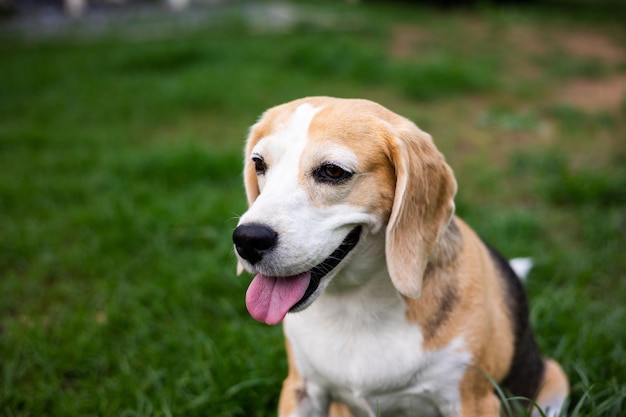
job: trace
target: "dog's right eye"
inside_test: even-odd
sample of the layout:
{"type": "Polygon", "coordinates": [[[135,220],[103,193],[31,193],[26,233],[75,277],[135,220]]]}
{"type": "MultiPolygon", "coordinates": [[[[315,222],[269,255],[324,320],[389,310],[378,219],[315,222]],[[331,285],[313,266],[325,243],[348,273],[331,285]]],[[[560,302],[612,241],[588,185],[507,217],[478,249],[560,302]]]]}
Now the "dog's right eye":
{"type": "Polygon", "coordinates": [[[344,169],[337,165],[330,163],[325,163],[313,171],[313,175],[316,180],[321,183],[334,184],[340,184],[348,180],[352,177],[353,173],[344,169]]]}
{"type": "Polygon", "coordinates": [[[252,158],[252,162],[253,162],[255,166],[255,170],[258,176],[259,175],[264,175],[267,168],[267,166],[265,162],[261,157],[256,156],[252,158]]]}

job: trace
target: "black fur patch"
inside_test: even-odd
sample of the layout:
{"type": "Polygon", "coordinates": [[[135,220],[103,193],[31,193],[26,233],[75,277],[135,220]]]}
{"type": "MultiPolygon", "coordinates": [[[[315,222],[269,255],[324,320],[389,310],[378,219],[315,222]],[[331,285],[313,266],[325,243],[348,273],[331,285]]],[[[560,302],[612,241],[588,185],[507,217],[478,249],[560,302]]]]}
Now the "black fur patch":
{"type": "Polygon", "coordinates": [[[440,306],[436,314],[426,324],[425,328],[426,336],[429,338],[433,337],[441,325],[445,323],[453,309],[455,308],[458,301],[457,291],[455,286],[449,285],[445,290],[442,296],[440,306]]]}
{"type": "Polygon", "coordinates": [[[535,340],[530,324],[528,303],[522,282],[511,267],[508,261],[494,249],[487,245],[487,246],[504,282],[507,295],[506,300],[514,330],[514,356],[507,376],[500,384],[514,395],[534,399],[538,392],[545,370],[544,362],[535,340]]]}

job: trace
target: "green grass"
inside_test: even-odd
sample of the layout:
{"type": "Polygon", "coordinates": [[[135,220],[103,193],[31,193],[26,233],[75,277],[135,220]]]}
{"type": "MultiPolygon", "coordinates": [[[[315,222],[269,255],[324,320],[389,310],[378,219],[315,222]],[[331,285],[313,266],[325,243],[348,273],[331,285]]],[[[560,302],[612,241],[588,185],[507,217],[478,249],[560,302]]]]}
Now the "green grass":
{"type": "Polygon", "coordinates": [[[571,15],[550,7],[438,11],[401,4],[366,3],[357,5],[316,2],[299,6],[305,11],[294,25],[278,28],[248,24],[236,9],[202,25],[169,24],[154,35],[155,23],[142,21],[95,35],[79,25],[57,36],[44,38],[4,33],[0,39],[0,342],[0,414],[8,416],[274,416],[280,384],[286,373],[281,329],[259,325],[248,316],[243,301],[249,277],[237,275],[229,236],[246,204],[241,179],[242,145],[248,128],[267,107],[301,96],[323,94],[373,99],[410,118],[432,134],[455,171],[460,185],[456,211],[507,256],[532,256],[537,263],[528,280],[532,319],[542,350],[562,363],[572,382],[571,416],[623,416],[626,409],[626,213],[626,100],[617,108],[582,109],[559,100],[561,89],[578,80],[598,82],[626,74],[626,62],[581,56],[560,46],[557,39],[573,30],[600,34],[617,45],[626,45],[626,33],[613,14],[596,11],[587,20],[578,3],[571,15]],[[397,27],[411,27],[408,52],[396,53],[397,27]],[[518,28],[548,39],[542,49],[511,34],[518,28]]]}

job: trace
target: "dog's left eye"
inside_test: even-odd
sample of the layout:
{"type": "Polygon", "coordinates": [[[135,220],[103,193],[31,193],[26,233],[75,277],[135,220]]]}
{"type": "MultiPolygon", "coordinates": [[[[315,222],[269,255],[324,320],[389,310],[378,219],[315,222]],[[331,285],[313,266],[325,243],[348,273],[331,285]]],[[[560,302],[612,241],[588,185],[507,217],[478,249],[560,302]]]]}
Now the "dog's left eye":
{"type": "Polygon", "coordinates": [[[252,162],[253,162],[255,166],[255,170],[258,175],[264,175],[267,168],[267,165],[264,160],[261,157],[255,156],[253,157],[252,158],[252,162]]]}
{"type": "Polygon", "coordinates": [[[342,168],[334,164],[328,163],[329,164],[324,164],[317,168],[313,173],[315,179],[319,182],[336,184],[341,183],[347,180],[352,177],[353,173],[342,168]]]}

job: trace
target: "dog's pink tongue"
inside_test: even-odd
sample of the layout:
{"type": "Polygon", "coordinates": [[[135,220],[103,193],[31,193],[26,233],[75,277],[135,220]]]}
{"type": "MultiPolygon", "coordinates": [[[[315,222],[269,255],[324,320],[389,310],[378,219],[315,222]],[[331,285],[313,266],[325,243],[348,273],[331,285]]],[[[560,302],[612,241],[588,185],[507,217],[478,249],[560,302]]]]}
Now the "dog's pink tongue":
{"type": "Polygon", "coordinates": [[[246,305],[248,310],[252,317],[259,321],[270,325],[274,325],[279,323],[283,320],[287,313],[303,296],[310,282],[311,274],[307,272],[299,275],[288,277],[271,277],[260,274],[255,276],[248,289],[246,295],[246,305]]]}

